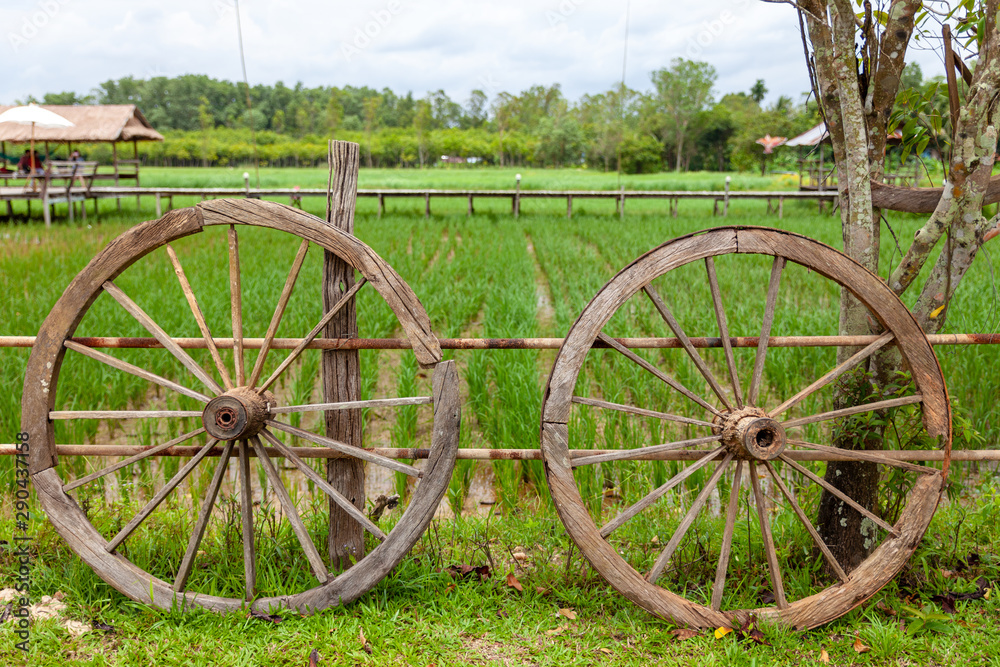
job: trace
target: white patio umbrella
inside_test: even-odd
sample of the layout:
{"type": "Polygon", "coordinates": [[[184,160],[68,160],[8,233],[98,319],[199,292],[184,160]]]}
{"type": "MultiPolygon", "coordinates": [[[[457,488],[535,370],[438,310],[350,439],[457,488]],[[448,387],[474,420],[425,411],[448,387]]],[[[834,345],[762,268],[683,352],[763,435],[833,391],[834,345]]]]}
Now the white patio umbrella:
{"type": "Polygon", "coordinates": [[[73,127],[73,123],[65,118],[34,103],[12,108],[0,114],[0,122],[12,122],[24,125],[31,125],[31,135],[30,146],[31,154],[34,155],[34,132],[36,126],[44,128],[60,128],[73,127]]]}

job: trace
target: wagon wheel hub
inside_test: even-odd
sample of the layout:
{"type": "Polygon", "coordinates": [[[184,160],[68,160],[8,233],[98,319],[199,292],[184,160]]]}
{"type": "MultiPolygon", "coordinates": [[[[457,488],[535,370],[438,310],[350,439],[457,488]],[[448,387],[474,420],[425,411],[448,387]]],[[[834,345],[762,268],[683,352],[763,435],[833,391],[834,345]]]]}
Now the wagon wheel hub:
{"type": "Polygon", "coordinates": [[[221,441],[245,440],[258,434],[263,428],[269,412],[269,406],[275,405],[275,396],[268,390],[261,394],[246,387],[237,387],[213,399],[207,404],[202,417],[204,427],[211,437],[221,441]]]}
{"type": "Polygon", "coordinates": [[[766,412],[756,407],[747,407],[726,413],[721,420],[715,419],[722,425],[718,430],[722,436],[722,442],[736,458],[746,460],[771,460],[777,458],[784,450],[787,444],[787,437],[781,424],[768,416],[766,412]]]}

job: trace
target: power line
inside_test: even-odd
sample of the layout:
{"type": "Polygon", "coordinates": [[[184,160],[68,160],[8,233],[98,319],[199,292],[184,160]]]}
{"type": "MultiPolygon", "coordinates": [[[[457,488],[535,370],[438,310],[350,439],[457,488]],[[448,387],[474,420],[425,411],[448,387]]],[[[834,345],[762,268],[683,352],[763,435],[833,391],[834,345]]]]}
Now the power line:
{"type": "Polygon", "coordinates": [[[246,88],[246,98],[249,116],[254,156],[254,163],[257,189],[260,189],[259,163],[254,116],[253,111],[245,61],[239,4],[238,0],[233,0],[236,12],[236,17],[240,58],[244,83],[246,88]]]}
{"type": "Polygon", "coordinates": [[[619,93],[619,108],[620,136],[617,148],[617,166],[618,188],[621,188],[622,173],[621,162],[621,145],[624,140],[625,129],[624,110],[625,85],[627,62],[627,53],[629,37],[630,0],[627,0],[626,5],[624,42],[623,47],[623,58],[621,82],[619,93]]]}

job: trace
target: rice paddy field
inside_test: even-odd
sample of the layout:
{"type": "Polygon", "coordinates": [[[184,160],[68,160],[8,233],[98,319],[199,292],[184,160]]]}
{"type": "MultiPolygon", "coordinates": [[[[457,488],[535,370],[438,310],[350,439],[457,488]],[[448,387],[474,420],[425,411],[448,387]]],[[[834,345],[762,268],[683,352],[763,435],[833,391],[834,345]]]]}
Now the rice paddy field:
{"type": "MultiPolygon", "coordinates": [[[[880,653],[861,658],[892,665],[913,651],[944,665],[959,659],[934,632],[906,634],[896,588],[878,598],[891,615],[866,606],[823,634],[811,633],[804,650],[777,628],[768,634],[782,652],[755,645],[741,649],[681,642],[666,633],[672,627],[627,606],[574,553],[551,505],[541,461],[458,461],[435,523],[406,563],[361,603],[297,622],[329,654],[352,663],[541,664],[578,660],[584,664],[614,653],[623,664],[707,656],[729,664],[816,659],[828,643],[837,663],[861,656],[824,638],[861,629],[880,653]],[[458,614],[465,619],[443,633],[440,652],[415,650],[388,640],[387,614],[426,634],[434,617],[458,614]],[[444,568],[457,563],[490,564],[495,581],[473,591],[460,579],[456,596],[444,568]],[[591,616],[551,634],[540,610],[556,604],[591,616]],[[525,581],[522,613],[509,606],[508,571],[525,581]],[[383,647],[382,663],[357,638],[357,623],[383,647]],[[487,620],[469,608],[500,609],[487,620]]],[[[712,202],[682,202],[678,218],[668,217],[657,202],[636,202],[620,220],[609,202],[578,202],[569,221],[562,202],[529,202],[515,220],[506,201],[484,202],[467,218],[464,201],[435,203],[432,218],[423,219],[423,200],[393,201],[387,214],[376,218],[374,202],[360,201],[355,233],[397,271],[419,297],[438,337],[562,337],[597,291],[625,265],[664,241],[722,224],[776,226],[839,247],[839,220],[807,203],[786,203],[784,219],[768,213],[763,202],[739,202],[725,220],[712,215],[712,202]]],[[[137,610],[75,559],[36,509],[38,586],[67,593],[77,615],[120,627],[117,639],[73,638],[73,656],[57,648],[65,630],[39,623],[35,650],[68,665],[100,657],[109,665],[143,659],[141,633],[204,626],[204,649],[194,652],[166,639],[170,658],[203,665],[231,624],[137,610]]],[[[125,199],[122,213],[103,203],[99,222],[46,229],[36,221],[0,226],[0,335],[34,335],[66,285],[114,236],[152,215],[125,199]]],[[[462,448],[538,449],[543,391],[555,350],[444,351],[458,366],[462,384],[462,448]]],[[[997,502],[994,467],[954,464],[951,490],[906,581],[942,587],[972,586],[980,573],[995,579],[1000,563],[988,514],[997,502]],[[964,575],[942,575],[974,550],[978,565],[964,575]]],[[[995,372],[1000,362],[997,346],[938,347],[937,352],[955,411],[955,448],[998,448],[995,372]]],[[[201,410],[199,401],[158,387],[93,359],[68,352],[56,393],[57,410],[201,410]]],[[[613,349],[588,353],[575,392],[585,398],[704,420],[704,410],[613,349]]],[[[215,465],[198,467],[121,549],[130,560],[156,576],[171,579],[215,465]]],[[[262,229],[240,230],[244,333],[262,338],[299,245],[299,239],[262,229]]],[[[177,457],[147,460],[77,489],[75,497],[97,529],[110,538],[186,461],[177,457]]],[[[258,593],[272,595],[317,585],[262,470],[253,484],[258,514],[258,593]]],[[[684,470],[681,461],[615,461],[577,469],[575,477],[582,499],[598,526],[684,470]]],[[[704,427],[576,405],[569,424],[571,449],[619,449],[703,437],[704,427]]],[[[237,478],[228,474],[188,588],[215,595],[243,595],[237,478]]],[[[732,481],[724,477],[680,545],[661,584],[707,605],[732,481]]],[[[778,296],[772,336],[836,334],[838,286],[803,267],[788,266],[778,296]]],[[[214,335],[231,336],[226,236],[217,228],[173,243],[214,335]]],[[[165,252],[144,257],[114,282],[175,338],[201,336],[165,252]]],[[[707,467],[686,477],[669,497],[610,538],[634,568],[647,571],[700,491],[713,481],[707,467]]],[[[732,336],[759,336],[771,265],[770,257],[720,257],[716,266],[732,336]]],[[[198,417],[151,420],[78,419],[57,422],[58,443],[157,445],[196,429],[198,417]]],[[[745,521],[737,524],[724,608],[758,607],[769,584],[756,517],[744,487],[745,521]]],[[[428,395],[431,378],[409,351],[361,351],[362,399],[428,395]]],[[[672,270],[654,283],[689,336],[718,336],[703,263],[672,270]]],[[[807,534],[789,510],[772,518],[789,597],[802,597],[831,584],[807,534]]],[[[997,332],[1000,308],[990,255],[981,252],[949,311],[947,332],[997,332]]],[[[773,406],[837,365],[832,348],[772,349],[764,367],[761,402],[773,406]]],[[[427,447],[432,415],[430,406],[365,409],[365,445],[372,447],[427,447]]],[[[515,170],[420,172],[362,169],[360,187],[509,187],[515,170]]],[[[276,337],[301,338],[321,317],[322,252],[310,249],[276,337]]],[[[0,441],[11,442],[19,429],[20,391],[29,350],[0,348],[0,441]]],[[[289,367],[273,387],[280,405],[320,403],[320,351],[310,350],[289,367]]],[[[623,304],[604,329],[612,337],[672,336],[651,302],[640,294],[623,304]]],[[[104,293],[81,321],[77,336],[149,336],[140,324],[104,293]]],[[[325,497],[287,465],[280,472],[317,546],[325,548],[325,497]]],[[[359,336],[384,339],[403,335],[393,312],[373,289],[357,296],[359,336]]],[[[572,170],[523,172],[522,187],[616,189],[617,176],[572,170]]],[[[638,350],[638,357],[707,397],[711,389],[681,350],[638,350]]],[[[193,388],[198,382],[165,350],[113,350],[113,356],[193,388]]],[[[231,170],[149,170],[143,184],[233,186],[231,170]]],[[[888,448],[929,448],[920,432],[919,415],[906,406],[886,416],[888,448]]],[[[643,176],[627,180],[629,189],[718,189],[720,174],[643,176]]],[[[963,617],[970,652],[989,644],[997,612],[995,600],[963,617]]],[[[405,475],[368,466],[368,498],[398,492],[404,504],[414,485],[405,475]]],[[[893,238],[910,239],[921,220],[891,215],[882,236],[882,266],[900,257],[893,238]]],[[[262,172],[261,186],[325,187],[321,169],[262,172]]],[[[64,457],[59,464],[64,481],[88,475],[113,459],[64,457]]],[[[889,519],[913,482],[889,473],[882,509],[889,519]]],[[[807,397],[791,414],[812,414],[831,409],[830,388],[807,397]]],[[[780,177],[744,177],[735,189],[790,188],[780,177]]],[[[315,412],[289,414],[287,423],[315,434],[324,428],[315,412]]],[[[819,487],[802,483],[794,491],[809,515],[818,510],[819,487]]],[[[745,390],[755,358],[753,349],[737,349],[734,358],[745,390]]],[[[816,443],[830,440],[830,426],[809,423],[802,436],[816,443]]],[[[727,366],[721,350],[706,350],[705,361],[721,378],[727,366]]],[[[252,641],[306,648],[299,640],[264,638],[258,627],[252,641]]],[[[207,373],[216,372],[207,350],[190,352],[207,373]]],[[[269,376],[288,352],[270,354],[261,377],[269,376]]],[[[13,487],[13,464],[0,460],[5,482],[13,487]]],[[[378,524],[387,531],[400,517],[396,510],[378,524]]],[[[12,511],[4,499],[4,531],[10,533],[12,511]]],[[[322,217],[318,199],[303,204],[322,217]]],[[[202,434],[184,444],[204,445],[202,434]]],[[[304,664],[303,652],[286,664],[304,664]]]]}

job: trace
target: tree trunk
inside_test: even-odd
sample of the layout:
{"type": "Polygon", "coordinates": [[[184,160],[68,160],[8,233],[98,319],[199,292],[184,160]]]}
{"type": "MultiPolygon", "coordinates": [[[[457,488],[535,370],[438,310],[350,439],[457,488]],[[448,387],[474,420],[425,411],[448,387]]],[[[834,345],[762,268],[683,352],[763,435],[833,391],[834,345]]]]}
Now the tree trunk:
{"type": "Polygon", "coordinates": [[[676,162],[675,171],[680,173],[681,169],[684,137],[684,131],[679,125],[676,134],[676,141],[677,145],[676,150],[676,162]]]}
{"type": "MultiPolygon", "coordinates": [[[[800,0],[813,49],[817,94],[832,141],[837,171],[845,253],[877,274],[880,212],[872,206],[871,181],[880,182],[885,171],[886,124],[896,101],[906,50],[922,3],[918,0],[891,0],[882,34],[877,36],[877,22],[856,20],[854,3],[849,0],[800,0]]],[[[940,329],[950,299],[986,237],[1000,225],[996,217],[987,221],[982,214],[982,199],[992,169],[997,136],[992,108],[1000,87],[996,17],[998,0],[988,0],[984,10],[979,59],[956,131],[947,186],[935,212],[916,236],[899,265],[892,272],[887,284],[901,295],[919,274],[943,235],[950,234],[914,306],[914,313],[928,334],[940,329]]],[[[858,513],[824,492],[818,518],[820,532],[836,558],[849,570],[861,562],[874,546],[872,527],[858,513]]],[[[834,399],[836,409],[872,400],[870,395],[890,392],[902,362],[897,351],[889,349],[874,356],[859,372],[847,375],[837,385],[834,399]]],[[[879,478],[873,463],[828,463],[826,480],[878,514],[879,478]]],[[[834,445],[845,448],[882,449],[884,428],[846,419],[835,432],[834,445]]],[[[846,292],[841,295],[840,334],[866,334],[877,325],[862,305],[846,292]]],[[[839,349],[838,364],[856,350],[839,349]]]]}
{"type": "MultiPolygon", "coordinates": [[[[830,4],[831,27],[810,19],[810,35],[816,54],[816,66],[828,129],[831,135],[837,169],[844,252],[873,272],[878,272],[879,224],[872,207],[867,122],[857,83],[854,15],[847,0],[837,0],[830,4]]],[[[817,521],[819,532],[838,561],[849,571],[862,562],[873,550],[875,543],[871,522],[831,493],[823,492],[817,521]]],[[[832,462],[827,465],[826,480],[863,506],[876,512],[879,474],[876,464],[860,462],[832,462]]],[[[841,335],[871,334],[867,308],[848,292],[841,290],[839,331],[841,335]]],[[[846,377],[836,386],[834,396],[835,409],[859,404],[874,390],[870,376],[861,372],[846,377]]],[[[846,449],[881,449],[882,431],[862,428],[857,430],[846,429],[835,435],[833,445],[846,449]]],[[[837,364],[842,363],[858,350],[838,347],[837,364]]],[[[824,16],[827,7],[815,7],[824,16]]]]}

